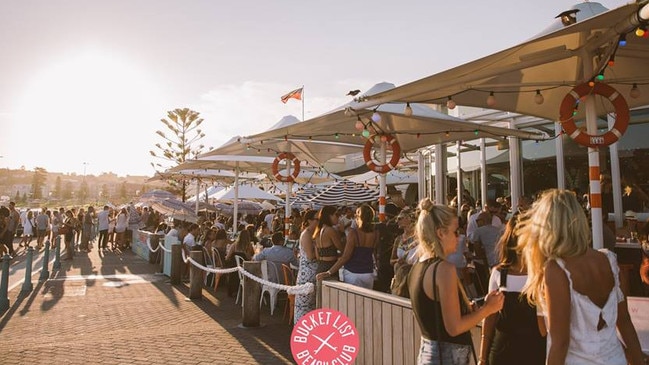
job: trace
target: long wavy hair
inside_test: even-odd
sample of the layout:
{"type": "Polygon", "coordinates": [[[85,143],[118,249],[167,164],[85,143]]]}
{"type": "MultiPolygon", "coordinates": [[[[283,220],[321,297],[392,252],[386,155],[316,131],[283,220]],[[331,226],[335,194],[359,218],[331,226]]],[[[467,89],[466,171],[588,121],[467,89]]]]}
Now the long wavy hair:
{"type": "Polygon", "coordinates": [[[318,223],[315,230],[314,229],[313,239],[316,239],[320,234],[320,233],[324,228],[324,226],[332,226],[331,216],[336,212],[336,208],[332,206],[325,206],[320,209],[318,216],[318,223]]]}
{"type": "Polygon", "coordinates": [[[499,254],[499,262],[502,267],[508,267],[517,264],[519,260],[517,249],[518,241],[518,237],[515,232],[516,226],[519,220],[519,213],[517,212],[507,221],[504,232],[499,239],[496,246],[499,254]]]}
{"type": "Polygon", "coordinates": [[[304,213],[303,220],[301,226],[302,230],[306,229],[309,225],[309,221],[316,218],[318,212],[314,210],[309,209],[304,213]]]}
{"type": "Polygon", "coordinates": [[[374,232],[374,227],[373,222],[375,214],[374,210],[367,204],[363,204],[356,209],[359,211],[360,223],[358,228],[364,232],[374,232]]]}
{"type": "Polygon", "coordinates": [[[587,218],[584,213],[583,209],[573,192],[565,190],[552,189],[544,192],[532,208],[525,212],[516,230],[518,237],[518,249],[522,252],[528,274],[528,280],[523,289],[522,293],[527,295],[529,303],[535,305],[543,301],[544,279],[545,274],[544,269],[547,261],[559,258],[574,257],[585,253],[591,242],[591,235],[587,218]]]}
{"type": "MultiPolygon", "coordinates": [[[[419,213],[415,229],[415,233],[418,241],[417,252],[417,257],[428,256],[445,260],[446,256],[443,250],[442,244],[437,234],[438,229],[448,230],[453,222],[458,219],[455,210],[447,206],[441,205],[435,205],[429,198],[425,198],[420,201],[418,208],[419,213]]],[[[457,280],[458,290],[467,309],[472,308],[465,290],[460,281],[457,280]]]]}

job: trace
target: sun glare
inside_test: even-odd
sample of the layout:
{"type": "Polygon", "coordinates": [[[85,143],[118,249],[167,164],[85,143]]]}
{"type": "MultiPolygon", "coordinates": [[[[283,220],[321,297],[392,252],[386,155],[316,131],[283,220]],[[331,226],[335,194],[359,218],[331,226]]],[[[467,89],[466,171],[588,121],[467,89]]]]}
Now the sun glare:
{"type": "MultiPolygon", "coordinates": [[[[87,50],[62,57],[35,74],[20,97],[12,128],[20,130],[18,135],[28,135],[30,143],[41,143],[47,145],[57,142],[56,146],[63,153],[69,152],[79,154],[80,150],[98,147],[98,141],[113,142],[119,147],[120,137],[131,133],[141,133],[148,144],[147,136],[151,135],[164,108],[160,104],[157,89],[142,70],[117,54],[99,50],[87,50]]],[[[73,171],[78,170],[77,166],[68,167],[56,166],[43,166],[52,171],[73,171]]],[[[96,161],[93,165],[99,170],[102,162],[96,161]]],[[[110,171],[110,165],[99,171],[110,171]]],[[[38,163],[36,158],[34,165],[39,167],[38,163]]],[[[93,156],[96,160],[101,156],[93,156]]]]}

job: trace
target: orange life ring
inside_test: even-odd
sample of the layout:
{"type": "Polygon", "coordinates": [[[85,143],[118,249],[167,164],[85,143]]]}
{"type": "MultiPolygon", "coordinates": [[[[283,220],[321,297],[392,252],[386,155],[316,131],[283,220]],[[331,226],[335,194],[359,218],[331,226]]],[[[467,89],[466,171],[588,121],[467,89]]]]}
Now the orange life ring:
{"type": "Polygon", "coordinates": [[[577,143],[584,146],[595,148],[602,146],[608,146],[618,141],[625,132],[628,126],[630,117],[628,104],[624,98],[619,92],[609,85],[604,83],[595,83],[592,87],[587,83],[583,83],[572,89],[564,98],[560,107],[560,122],[564,131],[568,135],[577,143]],[[612,128],[602,135],[590,135],[577,128],[573,116],[575,105],[580,98],[591,93],[596,95],[600,95],[609,99],[615,108],[616,118],[615,122],[612,128]]]}
{"type": "Polygon", "coordinates": [[[300,160],[296,156],[289,152],[284,152],[274,159],[272,166],[272,172],[274,176],[278,181],[283,182],[294,182],[299,174],[300,170],[300,160]],[[286,176],[280,174],[279,169],[279,162],[288,159],[293,163],[293,169],[290,175],[286,176]]]}
{"type": "Polygon", "coordinates": [[[379,165],[372,159],[371,152],[374,145],[374,139],[379,135],[374,135],[369,137],[365,144],[364,148],[363,153],[364,160],[370,171],[374,171],[380,173],[386,173],[390,171],[395,168],[399,162],[401,156],[401,151],[400,146],[397,140],[390,134],[382,135],[386,137],[386,142],[391,146],[392,152],[392,156],[390,160],[387,164],[383,165],[379,165]]]}

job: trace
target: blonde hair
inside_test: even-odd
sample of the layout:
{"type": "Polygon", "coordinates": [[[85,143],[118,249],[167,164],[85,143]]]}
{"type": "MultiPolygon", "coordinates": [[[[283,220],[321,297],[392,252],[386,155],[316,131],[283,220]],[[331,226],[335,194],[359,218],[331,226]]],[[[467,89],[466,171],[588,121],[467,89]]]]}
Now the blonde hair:
{"type": "MultiPolygon", "coordinates": [[[[449,207],[444,205],[436,205],[428,198],[423,198],[418,205],[419,214],[415,228],[415,233],[418,241],[417,252],[417,257],[422,257],[429,256],[433,258],[446,259],[441,242],[437,233],[438,229],[448,230],[454,220],[458,219],[456,211],[449,207]]],[[[458,279],[458,289],[465,304],[470,309],[471,305],[465,290],[458,279]]]]}
{"type": "Polygon", "coordinates": [[[418,205],[419,214],[415,228],[415,232],[418,242],[417,253],[419,257],[428,256],[435,258],[446,259],[442,245],[437,234],[437,229],[448,229],[452,223],[457,217],[454,210],[447,206],[441,205],[436,205],[428,198],[423,198],[418,205]]]}
{"type": "Polygon", "coordinates": [[[587,218],[574,193],[566,190],[551,189],[544,192],[536,203],[525,213],[516,230],[518,237],[518,249],[522,252],[528,275],[528,280],[522,291],[528,298],[530,304],[537,305],[542,301],[544,286],[544,269],[547,262],[554,259],[577,256],[585,253],[592,241],[587,218]]]}

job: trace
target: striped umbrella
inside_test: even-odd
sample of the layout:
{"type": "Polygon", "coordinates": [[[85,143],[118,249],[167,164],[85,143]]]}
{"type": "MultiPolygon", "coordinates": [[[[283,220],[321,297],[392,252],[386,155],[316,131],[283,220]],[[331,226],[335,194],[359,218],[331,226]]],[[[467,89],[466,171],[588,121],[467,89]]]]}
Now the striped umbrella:
{"type": "Polygon", "coordinates": [[[328,187],[311,198],[309,201],[321,205],[332,205],[336,206],[347,205],[351,205],[378,200],[379,195],[378,191],[367,188],[363,185],[346,180],[342,180],[328,187]]]}

